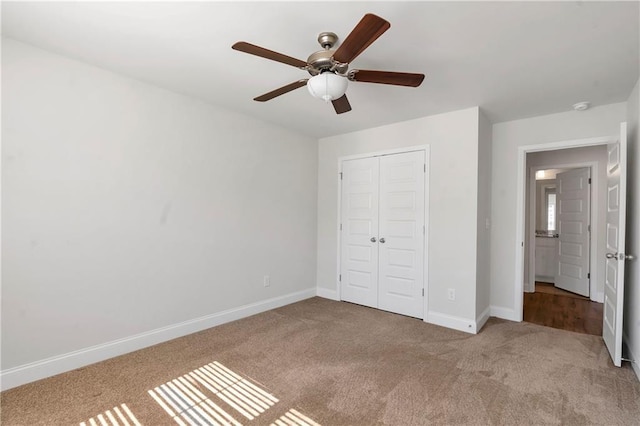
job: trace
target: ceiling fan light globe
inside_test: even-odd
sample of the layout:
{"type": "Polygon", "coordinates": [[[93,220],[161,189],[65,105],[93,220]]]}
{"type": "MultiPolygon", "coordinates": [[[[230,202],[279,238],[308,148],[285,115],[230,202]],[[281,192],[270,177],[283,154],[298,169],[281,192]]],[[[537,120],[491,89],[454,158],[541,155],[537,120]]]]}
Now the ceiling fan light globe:
{"type": "Polygon", "coordinates": [[[309,79],[307,83],[307,87],[311,95],[316,98],[323,99],[326,103],[337,99],[341,97],[345,94],[348,84],[348,79],[335,74],[331,72],[324,72],[309,79]]]}

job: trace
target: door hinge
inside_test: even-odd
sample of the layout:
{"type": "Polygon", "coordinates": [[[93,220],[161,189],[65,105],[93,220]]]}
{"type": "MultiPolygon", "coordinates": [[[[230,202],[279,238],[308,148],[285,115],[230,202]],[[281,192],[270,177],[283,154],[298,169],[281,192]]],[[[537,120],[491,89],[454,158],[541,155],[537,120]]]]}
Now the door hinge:
{"type": "Polygon", "coordinates": [[[591,232],[591,225],[588,225],[588,232],[591,232]]]}
{"type": "Polygon", "coordinates": [[[339,173],[340,177],[340,180],[344,179],[343,178],[343,173],[341,172],[339,173]]]}
{"type": "Polygon", "coordinates": [[[588,279],[590,279],[590,273],[588,273],[587,276],[588,279]]]}
{"type": "Polygon", "coordinates": [[[339,280],[341,283],[341,273],[339,276],[339,280]]]}
{"type": "Polygon", "coordinates": [[[592,179],[590,177],[588,180],[588,184],[591,184],[592,183],[592,179]]]}
{"type": "Polygon", "coordinates": [[[342,231],[343,227],[342,228],[342,224],[340,224],[340,231],[342,231]]]}
{"type": "Polygon", "coordinates": [[[426,174],[426,162],[424,165],[424,171],[426,174]]]}
{"type": "Polygon", "coordinates": [[[422,288],[422,295],[424,298],[424,288],[422,288]]]}

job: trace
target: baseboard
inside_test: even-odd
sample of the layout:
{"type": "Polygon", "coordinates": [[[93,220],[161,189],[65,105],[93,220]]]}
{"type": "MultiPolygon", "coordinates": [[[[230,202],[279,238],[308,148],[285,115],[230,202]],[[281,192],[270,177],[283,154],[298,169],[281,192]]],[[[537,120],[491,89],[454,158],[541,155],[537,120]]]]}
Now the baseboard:
{"type": "Polygon", "coordinates": [[[316,296],[316,288],[310,288],[304,290],[273,298],[212,314],[109,342],[8,369],[0,372],[0,387],[2,391],[28,383],[65,372],[114,357],[223,324],[293,303],[316,296]]]}
{"type": "Polygon", "coordinates": [[[636,354],[628,343],[629,341],[628,337],[625,332],[625,334],[623,334],[623,354],[627,356],[623,356],[633,361],[630,364],[638,379],[640,382],[640,359],[637,353],[636,354]]]}
{"type": "Polygon", "coordinates": [[[519,317],[514,309],[506,308],[498,306],[493,306],[493,304],[490,308],[490,316],[508,320],[513,321],[519,322],[523,321],[519,317]]]}
{"type": "Polygon", "coordinates": [[[339,300],[337,290],[333,290],[321,287],[317,287],[317,289],[316,296],[337,301],[339,300]]]}
{"type": "Polygon", "coordinates": [[[477,333],[477,328],[476,321],[437,312],[429,311],[425,322],[461,331],[473,334],[477,333]]]}
{"type": "Polygon", "coordinates": [[[488,306],[480,315],[476,320],[477,327],[476,333],[480,331],[483,327],[490,317],[490,306],[488,306]]]}
{"type": "MultiPolygon", "coordinates": [[[[547,283],[551,283],[551,284],[555,283],[555,277],[553,276],[536,276],[535,279],[537,281],[547,283]]],[[[535,288],[535,285],[534,286],[535,288]]]]}
{"type": "Polygon", "coordinates": [[[604,303],[604,292],[596,292],[595,294],[595,298],[591,299],[593,301],[599,303],[604,303]]]}

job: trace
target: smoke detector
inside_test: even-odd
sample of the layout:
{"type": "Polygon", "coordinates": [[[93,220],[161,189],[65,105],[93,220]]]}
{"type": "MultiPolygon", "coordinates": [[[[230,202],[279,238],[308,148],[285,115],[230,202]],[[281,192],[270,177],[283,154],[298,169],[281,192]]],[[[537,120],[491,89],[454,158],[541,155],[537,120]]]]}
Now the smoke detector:
{"type": "Polygon", "coordinates": [[[586,110],[590,107],[590,103],[585,101],[586,102],[579,102],[573,105],[573,109],[577,111],[582,111],[586,110]]]}

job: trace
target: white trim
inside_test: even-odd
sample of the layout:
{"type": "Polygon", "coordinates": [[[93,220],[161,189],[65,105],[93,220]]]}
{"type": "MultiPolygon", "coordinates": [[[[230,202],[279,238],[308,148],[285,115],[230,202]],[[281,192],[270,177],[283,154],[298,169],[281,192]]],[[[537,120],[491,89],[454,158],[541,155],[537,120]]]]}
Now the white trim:
{"type": "Polygon", "coordinates": [[[524,191],[526,191],[526,151],[522,147],[518,149],[517,170],[517,176],[516,217],[515,252],[516,254],[515,269],[514,312],[515,316],[512,320],[520,322],[523,320],[523,308],[524,294],[523,290],[524,278],[524,242],[525,204],[525,200],[524,191]]]}
{"type": "Polygon", "coordinates": [[[616,142],[617,136],[609,136],[607,137],[601,137],[571,140],[540,144],[522,146],[518,147],[517,162],[517,177],[516,216],[515,251],[516,255],[515,264],[514,301],[514,307],[515,321],[523,321],[523,302],[524,294],[523,290],[524,274],[524,249],[525,233],[526,229],[525,224],[525,199],[524,195],[526,192],[526,154],[532,152],[551,151],[561,149],[599,145],[603,145],[616,142]]]}
{"type": "Polygon", "coordinates": [[[487,306],[487,307],[477,319],[476,317],[476,329],[477,327],[476,333],[480,331],[483,327],[490,317],[491,306],[487,306]]]}
{"type": "Polygon", "coordinates": [[[338,295],[338,291],[336,290],[329,289],[322,287],[317,287],[316,295],[323,298],[338,301],[340,300],[338,295]]]}
{"type": "MultiPolygon", "coordinates": [[[[587,162],[565,163],[553,163],[540,166],[531,167],[530,172],[530,187],[529,198],[530,202],[529,215],[530,219],[529,228],[529,257],[528,261],[529,267],[529,286],[530,292],[534,292],[536,279],[535,274],[535,225],[536,209],[537,203],[535,174],[537,171],[551,168],[558,169],[590,168],[590,173],[591,183],[589,204],[591,233],[589,242],[590,246],[590,271],[591,277],[589,289],[590,300],[601,303],[604,301],[604,292],[597,292],[597,283],[595,277],[598,277],[600,273],[598,266],[598,231],[600,227],[599,221],[598,208],[600,202],[599,197],[599,170],[597,161],[589,161],[587,162]]],[[[527,289],[527,285],[523,288],[527,289]]]]}
{"type": "Polygon", "coordinates": [[[213,327],[293,303],[316,296],[316,288],[310,288],[304,290],[277,297],[212,314],[105,343],[8,369],[0,371],[0,382],[2,391],[111,358],[213,327]]]}
{"type": "Polygon", "coordinates": [[[591,298],[591,300],[599,303],[604,303],[604,291],[597,291],[599,292],[595,292],[595,294],[594,298],[591,298]]]}
{"type": "Polygon", "coordinates": [[[420,145],[416,146],[412,146],[378,151],[358,154],[340,157],[338,160],[339,164],[339,170],[342,171],[342,167],[341,166],[343,161],[375,157],[389,155],[412,152],[425,150],[429,150],[430,145],[420,145]]]}
{"type": "Polygon", "coordinates": [[[477,330],[476,321],[437,312],[430,311],[426,317],[425,322],[469,333],[476,334],[477,330]]]}
{"type": "Polygon", "coordinates": [[[338,301],[342,300],[341,297],[341,249],[342,227],[342,204],[341,200],[342,196],[342,178],[343,170],[342,165],[342,161],[339,157],[338,162],[338,185],[337,198],[338,196],[337,205],[337,224],[336,231],[338,235],[338,245],[336,253],[337,257],[336,262],[337,268],[335,277],[336,291],[336,296],[338,301]]]}
{"type": "Polygon", "coordinates": [[[425,156],[425,169],[424,204],[424,244],[423,251],[424,255],[423,260],[423,287],[424,291],[423,304],[423,318],[427,318],[429,310],[429,277],[429,241],[430,229],[429,225],[430,209],[430,173],[431,169],[430,164],[430,145],[426,145],[423,147],[425,156]]]}
{"type": "Polygon", "coordinates": [[[521,321],[521,319],[518,319],[518,315],[514,309],[497,306],[490,306],[490,316],[512,321],[521,321]]]}
{"type": "MultiPolygon", "coordinates": [[[[524,286],[525,292],[534,293],[535,291],[535,282],[539,281],[547,283],[551,283],[555,284],[555,276],[553,276],[535,275],[534,286],[528,285],[526,282],[524,286]]],[[[531,263],[530,262],[529,266],[531,270],[531,263]]],[[[535,259],[534,262],[535,264],[535,259]]]]}
{"type": "Polygon", "coordinates": [[[424,204],[424,224],[425,228],[424,249],[423,285],[424,291],[423,317],[426,323],[428,317],[429,307],[428,303],[429,283],[428,251],[429,245],[429,219],[430,215],[429,207],[430,185],[430,145],[419,145],[393,149],[340,157],[338,159],[338,189],[337,212],[337,256],[336,285],[337,291],[335,292],[336,300],[341,300],[341,283],[340,279],[341,267],[341,233],[340,226],[342,218],[341,211],[342,185],[342,180],[340,177],[342,174],[344,161],[404,153],[420,151],[424,151],[426,170],[424,174],[425,184],[424,189],[425,193],[424,204]]]}
{"type": "MultiPolygon", "coordinates": [[[[525,195],[525,207],[527,199],[529,200],[529,221],[524,224],[526,229],[525,236],[529,235],[529,255],[524,264],[528,266],[528,275],[524,275],[523,291],[529,293],[535,293],[535,282],[538,281],[536,274],[536,266],[535,259],[536,245],[537,241],[535,237],[535,231],[537,228],[538,205],[537,201],[537,183],[536,174],[533,167],[528,170],[529,187],[525,195]]],[[[525,219],[526,221],[526,212],[525,219]]]]}

